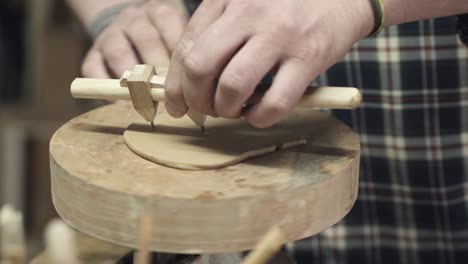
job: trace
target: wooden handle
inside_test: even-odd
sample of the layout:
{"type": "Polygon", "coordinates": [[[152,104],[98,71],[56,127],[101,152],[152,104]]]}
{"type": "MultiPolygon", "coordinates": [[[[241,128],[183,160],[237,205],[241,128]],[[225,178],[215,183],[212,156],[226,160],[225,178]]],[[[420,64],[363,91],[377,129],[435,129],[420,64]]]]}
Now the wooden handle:
{"type": "Polygon", "coordinates": [[[150,245],[151,243],[153,227],[152,226],[152,220],[151,216],[144,211],[140,217],[138,240],[139,246],[137,250],[134,255],[134,259],[133,263],[138,264],[146,264],[151,263],[150,245]]]}
{"type": "MultiPolygon", "coordinates": [[[[355,109],[361,104],[362,98],[360,91],[356,88],[350,87],[309,87],[306,92],[297,105],[298,107],[311,108],[344,109],[355,109]]],[[[106,79],[98,79],[76,78],[71,85],[71,93],[74,98],[94,99],[115,100],[131,100],[128,88],[120,86],[120,80],[106,79]]],[[[164,77],[154,76],[151,80],[151,94],[153,101],[165,102],[164,87],[164,77]]],[[[258,102],[264,94],[256,92],[249,100],[249,103],[258,102]]]]}
{"type": "Polygon", "coordinates": [[[242,264],[264,264],[268,262],[272,258],[274,254],[276,254],[283,244],[287,240],[285,236],[281,230],[277,227],[272,227],[267,233],[258,243],[256,247],[246,258],[242,264]]]}

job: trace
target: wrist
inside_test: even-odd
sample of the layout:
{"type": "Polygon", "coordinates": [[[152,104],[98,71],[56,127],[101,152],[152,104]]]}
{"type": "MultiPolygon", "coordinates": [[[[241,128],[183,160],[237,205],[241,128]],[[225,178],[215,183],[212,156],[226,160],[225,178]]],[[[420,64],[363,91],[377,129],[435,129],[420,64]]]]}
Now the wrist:
{"type": "Polygon", "coordinates": [[[382,0],[384,6],[386,11],[385,26],[389,26],[396,25],[402,23],[411,21],[408,17],[408,12],[409,10],[407,9],[410,4],[405,1],[395,0],[382,0]]]}
{"type": "Polygon", "coordinates": [[[145,2],[139,1],[125,1],[120,3],[108,6],[105,8],[101,9],[99,13],[97,13],[91,23],[87,26],[87,30],[89,35],[92,39],[96,39],[102,31],[104,31],[113,20],[118,15],[125,9],[143,4],[145,2]]]}
{"type": "Polygon", "coordinates": [[[74,1],[69,0],[70,4],[77,14],[85,28],[88,30],[93,22],[96,20],[100,13],[107,9],[112,7],[118,5],[126,3],[138,3],[142,1],[138,0],[115,0],[95,1],[91,1],[87,0],[83,1],[72,0],[74,1]]]}
{"type": "Polygon", "coordinates": [[[468,1],[462,1],[440,0],[436,1],[418,0],[409,1],[407,0],[382,0],[386,10],[386,19],[385,26],[397,25],[398,24],[415,21],[440,17],[457,15],[459,14],[468,13],[468,1]]]}
{"type": "MultiPolygon", "coordinates": [[[[363,38],[368,36],[374,31],[376,23],[375,20],[376,17],[373,9],[371,3],[372,0],[361,0],[363,1],[358,1],[359,5],[357,7],[358,12],[356,16],[357,16],[358,21],[360,21],[359,26],[360,24],[358,35],[359,33],[359,39],[363,38]]],[[[354,5],[357,2],[353,2],[354,5]]]]}

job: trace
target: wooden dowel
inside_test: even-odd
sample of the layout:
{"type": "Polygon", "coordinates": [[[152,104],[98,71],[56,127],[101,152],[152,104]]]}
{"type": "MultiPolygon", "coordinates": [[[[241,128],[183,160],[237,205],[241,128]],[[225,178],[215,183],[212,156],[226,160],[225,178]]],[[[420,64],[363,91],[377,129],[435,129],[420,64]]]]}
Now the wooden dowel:
{"type": "MultiPolygon", "coordinates": [[[[127,87],[120,87],[120,80],[106,79],[96,79],[78,78],[73,81],[71,88],[71,93],[74,98],[91,99],[114,100],[131,100],[130,93],[127,87]]],[[[164,90],[160,88],[151,88],[151,94],[153,101],[165,102],[164,90]]]]}
{"type": "MultiPolygon", "coordinates": [[[[355,109],[361,104],[362,100],[362,96],[360,92],[357,88],[351,87],[327,87],[309,87],[306,92],[299,101],[296,107],[309,108],[339,109],[355,109]]],[[[255,103],[261,100],[263,93],[254,93],[252,97],[248,101],[248,103],[255,103]]]]}
{"type": "MultiPolygon", "coordinates": [[[[352,87],[311,87],[301,99],[297,106],[307,108],[345,109],[355,109],[361,104],[362,98],[360,91],[352,87]]],[[[71,85],[71,93],[74,98],[94,99],[115,100],[131,100],[129,90],[125,87],[121,87],[120,80],[104,79],[98,79],[76,78],[71,85]]],[[[163,85],[164,81],[164,77],[158,76],[154,76],[151,80],[151,94],[153,101],[163,102],[165,99],[163,85]]],[[[249,100],[249,103],[258,102],[264,94],[256,92],[249,100]]]]}
{"type": "Polygon", "coordinates": [[[0,263],[17,264],[22,264],[26,263],[27,258],[26,245],[23,222],[23,216],[21,212],[16,211],[12,206],[8,205],[4,205],[0,210],[0,263]]]}
{"type": "Polygon", "coordinates": [[[267,233],[259,242],[256,247],[244,260],[243,264],[264,264],[272,258],[280,249],[282,245],[286,242],[286,238],[282,231],[277,227],[272,227],[267,233]]]}
{"type": "Polygon", "coordinates": [[[138,245],[139,247],[134,256],[134,264],[147,264],[151,263],[150,245],[152,237],[152,219],[149,214],[143,212],[140,218],[139,228],[138,241],[138,245]]]}
{"type": "Polygon", "coordinates": [[[81,262],[78,257],[76,244],[74,232],[66,223],[59,219],[55,219],[48,223],[44,233],[46,245],[46,250],[52,264],[59,264],[63,263],[76,264],[80,264],[81,262]]]}

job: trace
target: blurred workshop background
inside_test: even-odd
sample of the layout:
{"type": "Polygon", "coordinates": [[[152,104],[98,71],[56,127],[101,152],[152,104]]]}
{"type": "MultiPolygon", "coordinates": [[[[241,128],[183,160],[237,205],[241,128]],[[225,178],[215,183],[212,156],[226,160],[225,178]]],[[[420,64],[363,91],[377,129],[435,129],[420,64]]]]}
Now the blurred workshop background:
{"type": "Polygon", "coordinates": [[[83,30],[63,0],[0,0],[0,173],[0,207],[8,203],[23,212],[30,255],[37,253],[42,247],[42,232],[47,222],[56,215],[51,202],[50,192],[48,143],[55,130],[70,118],[90,109],[91,105],[87,102],[72,99],[69,93],[69,86],[74,77],[79,76],[80,62],[89,43],[83,30]]]}

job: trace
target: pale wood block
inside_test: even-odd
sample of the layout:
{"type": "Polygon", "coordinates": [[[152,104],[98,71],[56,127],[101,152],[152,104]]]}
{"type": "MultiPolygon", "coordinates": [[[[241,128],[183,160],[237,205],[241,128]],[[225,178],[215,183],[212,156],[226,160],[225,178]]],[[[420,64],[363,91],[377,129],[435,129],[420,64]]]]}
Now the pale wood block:
{"type": "Polygon", "coordinates": [[[156,113],[158,102],[153,101],[151,95],[151,87],[150,82],[151,78],[155,75],[155,68],[150,65],[136,65],[126,82],[129,90],[133,105],[135,109],[146,121],[151,122],[154,120],[156,113]]]}
{"type": "MultiPolygon", "coordinates": [[[[157,75],[152,76],[150,82],[151,88],[160,88],[164,89],[165,87],[165,75],[161,75],[158,71],[157,74],[157,75]]],[[[131,74],[131,71],[125,71],[122,75],[120,81],[120,86],[125,88],[128,87],[127,81],[131,74]]],[[[100,79],[86,79],[89,80],[93,80],[97,81],[100,79]]]]}
{"type": "Polygon", "coordinates": [[[166,77],[169,70],[169,67],[165,66],[160,66],[156,67],[156,74],[159,76],[166,77]]]}

